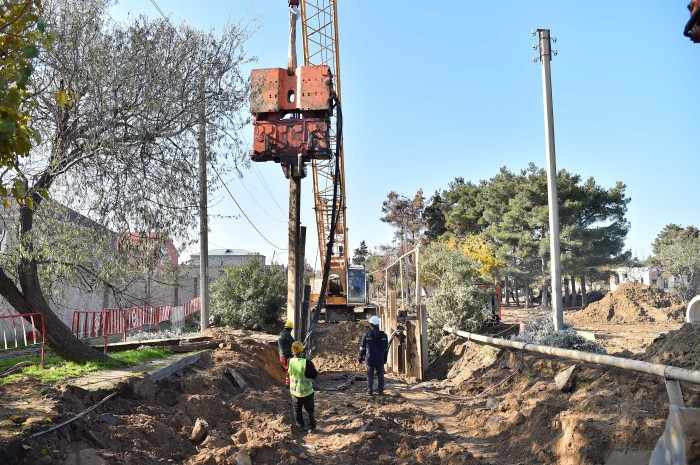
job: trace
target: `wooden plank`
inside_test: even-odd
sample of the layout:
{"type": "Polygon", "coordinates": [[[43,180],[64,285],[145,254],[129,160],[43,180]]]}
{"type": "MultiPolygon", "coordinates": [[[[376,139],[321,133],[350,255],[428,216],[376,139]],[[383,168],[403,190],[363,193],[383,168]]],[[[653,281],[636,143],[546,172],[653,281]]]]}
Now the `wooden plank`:
{"type": "Polygon", "coordinates": [[[420,305],[417,310],[418,310],[419,343],[420,347],[419,352],[419,360],[420,374],[419,379],[423,382],[429,363],[428,339],[427,330],[427,313],[425,305],[420,305]]]}
{"type": "Polygon", "coordinates": [[[410,378],[422,379],[422,375],[420,363],[420,329],[416,320],[406,320],[406,347],[405,352],[406,362],[406,375],[410,378]]]}
{"type": "Polygon", "coordinates": [[[183,357],[172,363],[164,367],[158,369],[148,374],[152,381],[157,381],[165,378],[185,367],[198,362],[201,356],[201,352],[196,353],[188,356],[183,357]]]}
{"type": "MultiPolygon", "coordinates": [[[[394,341],[389,349],[389,359],[391,362],[392,371],[395,373],[402,373],[400,366],[401,364],[399,360],[399,338],[395,336],[394,341]]],[[[391,327],[392,334],[398,327],[396,320],[396,316],[398,313],[396,310],[396,305],[392,305],[389,309],[389,324],[391,327]]]]}
{"type": "MultiPolygon", "coordinates": [[[[391,332],[388,333],[389,337],[396,328],[396,316],[397,312],[396,299],[396,291],[391,291],[389,297],[388,317],[387,318],[388,322],[388,326],[391,332]]],[[[390,367],[392,372],[397,372],[396,344],[392,343],[392,347],[390,347],[389,358],[390,367]]]]}

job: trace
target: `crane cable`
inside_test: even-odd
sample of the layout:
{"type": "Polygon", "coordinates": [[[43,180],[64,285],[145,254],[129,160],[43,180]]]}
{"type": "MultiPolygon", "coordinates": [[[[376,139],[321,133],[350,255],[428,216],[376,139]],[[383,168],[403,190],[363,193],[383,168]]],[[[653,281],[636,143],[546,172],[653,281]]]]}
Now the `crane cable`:
{"type": "Polygon", "coordinates": [[[340,102],[337,95],[333,95],[333,108],[337,109],[336,130],[336,146],[334,176],[333,177],[333,197],[330,227],[322,278],[322,282],[318,301],[303,344],[306,349],[306,355],[307,359],[311,359],[312,348],[310,347],[313,340],[313,333],[315,329],[320,315],[321,309],[325,302],[332,252],[332,248],[334,241],[336,228],[339,216],[338,211],[338,197],[340,170],[340,158],[342,151],[342,110],[340,102]]]}

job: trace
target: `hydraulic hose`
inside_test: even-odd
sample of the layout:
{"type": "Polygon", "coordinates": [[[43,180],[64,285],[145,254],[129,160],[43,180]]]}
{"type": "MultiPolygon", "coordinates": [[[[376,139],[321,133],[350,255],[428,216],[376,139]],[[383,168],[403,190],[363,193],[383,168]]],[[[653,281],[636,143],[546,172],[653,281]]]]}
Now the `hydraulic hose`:
{"type": "Polygon", "coordinates": [[[334,243],[335,232],[339,216],[338,212],[339,210],[338,202],[339,192],[340,160],[342,144],[342,111],[340,103],[336,95],[333,100],[335,109],[337,110],[336,129],[336,140],[337,140],[333,181],[333,195],[330,228],[322,277],[321,290],[320,288],[319,297],[309,329],[304,342],[304,346],[308,348],[306,352],[307,358],[311,359],[311,344],[313,333],[320,315],[321,309],[324,305],[330,269],[333,241],[334,243]]]}

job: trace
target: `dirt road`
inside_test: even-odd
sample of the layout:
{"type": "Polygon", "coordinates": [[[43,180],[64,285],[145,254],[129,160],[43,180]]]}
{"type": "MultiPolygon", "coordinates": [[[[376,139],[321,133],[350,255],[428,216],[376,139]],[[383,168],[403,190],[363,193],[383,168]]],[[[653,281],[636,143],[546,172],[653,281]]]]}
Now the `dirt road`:
{"type": "MultiPolygon", "coordinates": [[[[35,440],[25,441],[13,463],[78,465],[78,456],[89,456],[93,463],[144,465],[170,463],[219,465],[242,464],[536,464],[620,464],[630,457],[646,457],[662,433],[668,408],[663,379],[579,364],[574,391],[563,393],[554,384],[553,377],[571,364],[567,361],[505,351],[456,339],[438,360],[447,369],[445,378],[413,386],[390,376],[385,397],[366,397],[361,379],[342,390],[335,389],[350,377],[363,377],[356,359],[357,343],[365,327],[359,323],[320,324],[314,362],[321,372],[316,397],[318,428],[310,433],[294,430],[289,396],[277,358],[275,335],[219,329],[215,335],[229,344],[208,354],[197,364],[155,385],[145,398],[133,399],[121,394],[69,426],[35,440]],[[202,441],[190,439],[198,419],[206,421],[208,433],[202,441]],[[244,381],[244,386],[235,382],[227,371],[234,370],[244,381]]],[[[640,356],[662,357],[669,350],[641,351],[642,346],[665,331],[672,331],[652,345],[664,343],[678,349],[696,342],[698,335],[685,329],[680,339],[670,326],[654,325],[645,334],[637,328],[580,328],[600,332],[600,342],[640,356]]],[[[22,384],[28,405],[50,404],[51,424],[80,412],[103,397],[105,393],[90,394],[74,388],[39,386],[28,380],[22,384]]],[[[694,386],[683,386],[687,406],[700,406],[700,394],[694,386]]],[[[18,390],[10,385],[0,387],[0,397],[11,400],[18,390]]],[[[49,426],[40,422],[26,427],[36,432],[49,426]]],[[[689,358],[700,358],[689,348],[683,352],[689,358]]],[[[11,435],[5,434],[3,440],[6,446],[11,435]]]]}

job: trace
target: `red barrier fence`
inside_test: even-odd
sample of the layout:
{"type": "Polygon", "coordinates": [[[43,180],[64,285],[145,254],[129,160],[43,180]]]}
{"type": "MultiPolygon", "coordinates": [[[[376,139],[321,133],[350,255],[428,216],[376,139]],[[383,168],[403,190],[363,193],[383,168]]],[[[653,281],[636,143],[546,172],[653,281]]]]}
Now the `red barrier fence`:
{"type": "MultiPolygon", "coordinates": [[[[103,337],[106,353],[107,335],[123,334],[126,342],[128,331],[144,332],[144,326],[149,326],[153,332],[157,332],[159,324],[164,321],[170,321],[172,317],[172,306],[147,306],[145,307],[117,308],[106,308],[102,310],[87,311],[77,310],[73,312],[71,326],[72,333],[79,338],[103,337]]],[[[199,297],[183,304],[185,315],[189,316],[199,311],[199,297]]]]}
{"type": "MultiPolygon", "coordinates": [[[[0,323],[3,320],[9,320],[13,331],[14,348],[20,347],[19,343],[22,339],[25,346],[38,344],[37,340],[40,333],[42,338],[41,343],[41,366],[43,367],[44,363],[45,347],[46,343],[44,319],[42,313],[32,313],[24,315],[6,315],[0,316],[0,323]],[[37,329],[37,324],[39,324],[41,329],[37,329]],[[18,329],[20,333],[18,338],[18,329]]],[[[8,338],[5,325],[2,325],[3,339],[3,343],[4,349],[9,349],[12,343],[8,344],[8,338]]]]}
{"type": "Polygon", "coordinates": [[[184,303],[183,306],[185,312],[185,316],[186,318],[192,315],[200,310],[200,298],[198,297],[184,303]]]}

